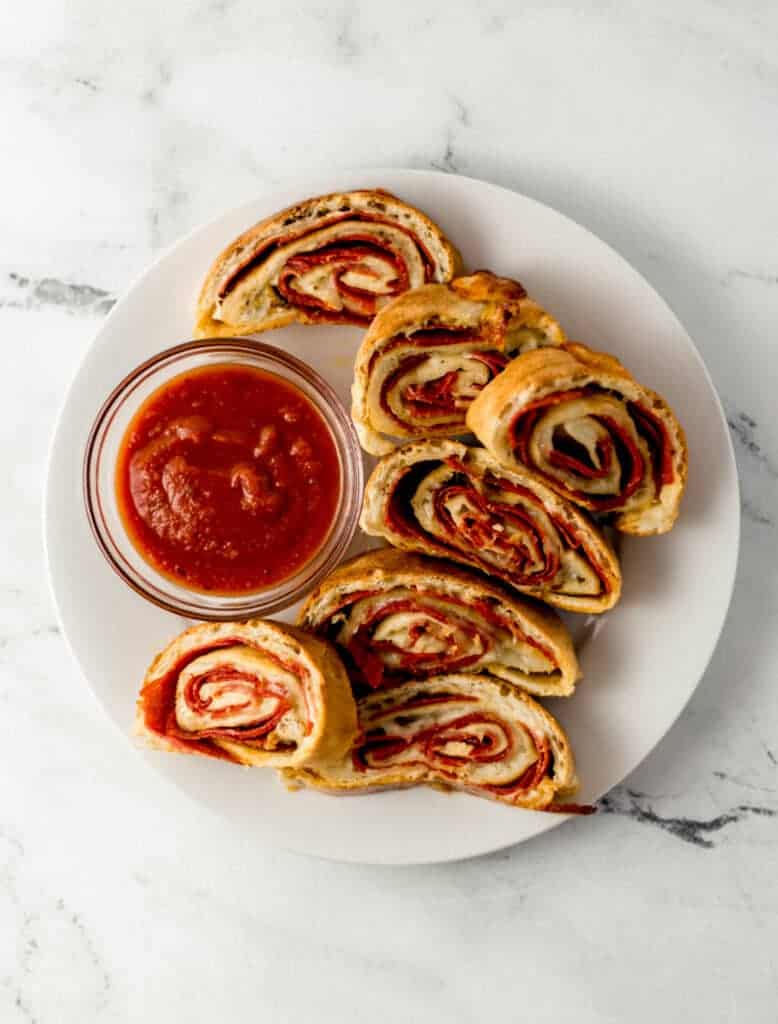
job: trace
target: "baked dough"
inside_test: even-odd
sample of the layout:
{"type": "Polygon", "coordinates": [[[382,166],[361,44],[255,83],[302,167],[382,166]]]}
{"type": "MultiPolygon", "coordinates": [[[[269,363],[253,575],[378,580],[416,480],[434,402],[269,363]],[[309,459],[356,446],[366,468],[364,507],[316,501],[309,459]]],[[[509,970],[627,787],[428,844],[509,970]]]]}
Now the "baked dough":
{"type": "Polygon", "coordinates": [[[219,757],[247,765],[298,766],[313,757],[338,758],[350,749],[357,733],[356,710],[349,681],[338,655],[330,645],[295,628],[257,619],[244,623],[203,624],[192,627],[173,640],[155,659],[146,675],[137,704],[136,732],[154,748],[219,757]]]}
{"type": "Polygon", "coordinates": [[[203,285],[197,307],[196,337],[245,335],[284,326],[292,322],[367,325],[380,307],[402,292],[428,282],[446,282],[454,276],[459,265],[459,254],[437,226],[422,212],[383,190],[359,190],[311,198],[285,209],[250,228],[231,243],[216,259],[203,285]]]}
{"type": "Polygon", "coordinates": [[[451,435],[465,432],[465,411],[479,392],[520,352],[565,341],[558,322],[527,296],[522,284],[482,271],[447,284],[426,284],[408,291],[384,307],[372,323],[357,355],[352,393],[352,416],[365,451],[379,455],[392,450],[396,443],[412,438],[451,435]]]}
{"type": "Polygon", "coordinates": [[[676,521],[689,467],[685,433],[671,409],[658,394],[640,385],[617,359],[573,342],[556,349],[545,349],[521,355],[479,395],[468,411],[467,424],[495,458],[510,469],[532,468],[557,492],[593,512],[612,514],[615,528],[629,534],[648,535],[668,532],[676,521]]]}
{"type": "Polygon", "coordinates": [[[379,461],[367,483],[360,526],[369,534],[382,537],[398,548],[450,559],[474,567],[535,598],[565,610],[597,614],[610,609],[621,594],[621,573],[618,559],[603,534],[585,513],[557,494],[530,470],[507,470],[487,451],[450,440],[428,440],[409,443],[379,461]]]}
{"type": "Polygon", "coordinates": [[[360,793],[425,784],[448,787],[515,806],[538,810],[581,811],[589,809],[563,803],[578,789],[574,759],[568,738],[554,717],[525,693],[507,683],[482,675],[460,673],[437,676],[425,681],[408,681],[388,690],[369,695],[358,702],[361,737],[347,757],[327,762],[315,761],[299,769],[284,770],[283,775],[290,786],[305,786],[336,794],[360,793]]]}
{"type": "Polygon", "coordinates": [[[571,637],[555,613],[526,601],[471,572],[437,560],[415,556],[389,547],[369,552],[339,567],[309,596],[300,613],[298,624],[338,645],[358,690],[392,685],[397,679],[456,671],[487,672],[537,695],[567,696],[573,692],[579,671],[571,637]]]}

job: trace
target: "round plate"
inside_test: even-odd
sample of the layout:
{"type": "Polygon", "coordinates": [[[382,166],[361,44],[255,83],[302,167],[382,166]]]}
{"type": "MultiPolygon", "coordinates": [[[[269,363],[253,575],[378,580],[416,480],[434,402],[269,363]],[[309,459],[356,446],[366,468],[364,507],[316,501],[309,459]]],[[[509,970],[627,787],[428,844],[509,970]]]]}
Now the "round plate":
{"type": "MultiPolygon", "coordinates": [[[[723,411],[700,356],[678,320],[647,282],[606,244],[566,217],[520,194],[475,180],[434,172],[389,170],[356,172],[305,180],[236,209],[185,237],[145,273],[105,320],[71,387],[52,443],[46,504],[46,531],[50,576],[63,631],[83,671],[110,716],[126,736],[131,734],[137,689],[154,654],[187,623],[138,598],[107,566],[88,529],[81,493],[81,466],[85,440],[97,409],[115,384],[140,362],[161,349],[190,338],[198,289],[212,260],[231,239],[254,222],[304,197],[346,188],[385,187],[423,210],[439,223],[463,253],[468,268],[487,268],[522,281],[531,295],[558,317],[569,336],[618,355],[641,382],[659,391],[675,409],[687,432],[690,452],[689,483],[678,525],[667,537],[623,541],[624,596],[581,653],[584,678],[573,698],[549,703],[569,732],[582,781],[579,801],[592,802],[631,772],[659,741],[683,709],[708,663],[724,620],[734,580],[739,532],[739,501],[735,463],[723,411]]],[[[332,859],[396,864],[443,861],[472,856],[526,840],[563,822],[564,816],[516,810],[464,795],[449,795],[423,788],[342,800],[308,791],[289,794],[271,771],[247,771],[207,759],[143,751],[157,769],[199,803],[226,817],[245,837],[332,859]]],[[[310,362],[348,401],[353,359],[362,332],[352,327],[287,327],[263,338],[310,362]]]]}

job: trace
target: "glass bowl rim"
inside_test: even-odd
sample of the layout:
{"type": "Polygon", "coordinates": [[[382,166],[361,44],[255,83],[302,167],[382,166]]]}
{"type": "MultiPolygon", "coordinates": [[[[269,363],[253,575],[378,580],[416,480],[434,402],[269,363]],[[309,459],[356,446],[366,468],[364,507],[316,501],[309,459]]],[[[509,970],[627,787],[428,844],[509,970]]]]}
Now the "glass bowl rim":
{"type": "MultiPolygon", "coordinates": [[[[325,378],[303,360],[277,347],[244,335],[190,340],[165,348],[141,362],[124,376],[103,401],[94,418],[86,440],[82,465],[82,491],[87,520],[96,543],[111,569],[137,594],[161,609],[188,618],[222,622],[270,615],[284,610],[312,591],[318,583],[340,563],[354,537],[359,523],[365,476],[362,450],[355,427],[343,402],[325,378]],[[265,371],[273,374],[272,364],[285,368],[307,383],[316,396],[304,395],[326,422],[338,453],[342,476],[340,498],[330,531],[319,550],[291,576],[263,590],[232,595],[212,594],[213,598],[235,599],[238,605],[222,609],[198,605],[198,596],[208,593],[192,589],[186,591],[192,596],[187,604],[173,595],[153,592],[140,575],[137,580],[117,560],[104,534],[111,537],[100,498],[99,486],[92,487],[92,476],[97,477],[100,455],[109,429],[124,400],[155,369],[190,355],[214,353],[218,355],[222,349],[227,362],[231,353],[257,357],[271,364],[265,371]],[[299,578],[322,552],[327,552],[317,570],[299,578]],[[333,430],[333,419],[340,430],[333,430]],[[263,592],[272,595],[263,600],[263,592]]],[[[134,546],[125,530],[127,544],[134,546]]],[[[299,388],[298,382],[292,378],[291,384],[299,388]]]]}

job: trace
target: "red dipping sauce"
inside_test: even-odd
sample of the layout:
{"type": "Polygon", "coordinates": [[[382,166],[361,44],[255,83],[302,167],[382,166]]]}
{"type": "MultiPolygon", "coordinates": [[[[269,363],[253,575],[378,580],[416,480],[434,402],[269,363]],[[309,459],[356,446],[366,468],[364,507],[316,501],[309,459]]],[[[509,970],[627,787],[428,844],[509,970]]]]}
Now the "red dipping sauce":
{"type": "Polygon", "coordinates": [[[271,373],[234,362],[201,367],[173,378],[150,396],[136,413],[122,440],[117,464],[116,487],[120,516],[135,547],[155,569],[190,589],[226,594],[258,591],[290,578],[317,554],[331,531],[341,489],[341,470],[335,442],[320,412],[295,385],[271,373]]]}

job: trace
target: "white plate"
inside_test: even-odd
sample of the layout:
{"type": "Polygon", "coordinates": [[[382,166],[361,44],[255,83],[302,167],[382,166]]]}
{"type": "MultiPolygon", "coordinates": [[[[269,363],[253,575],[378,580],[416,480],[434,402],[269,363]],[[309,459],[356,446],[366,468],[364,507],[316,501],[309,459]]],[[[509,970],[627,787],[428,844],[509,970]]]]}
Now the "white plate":
{"type": "MultiPolygon", "coordinates": [[[[345,187],[386,187],[438,220],[463,253],[468,268],[486,268],[522,280],[530,294],[555,313],[570,336],[616,354],[646,384],[661,392],[676,410],[687,431],[690,451],[689,484],[678,526],[666,538],[626,540],[623,547],[624,597],[581,654],[585,677],[573,699],[550,702],[571,736],[582,780],[581,801],[593,801],[632,771],[659,741],[683,709],[708,663],[724,620],[733,585],[739,534],[738,484],[732,448],[722,409],[698,352],[677,319],[648,283],[607,245],[564,216],[524,196],[475,180],[437,172],[364,171],[303,181],[230,212],[183,239],[146,272],[105,320],[70,389],[52,445],[46,505],[46,531],[50,576],[63,630],[85,675],[114,722],[129,736],[138,686],[153,655],[184,625],[184,621],[158,610],[130,591],[111,571],[93,541],[82,507],[81,468],[84,443],[93,418],[104,397],[127,372],[158,350],[190,338],[196,295],[207,268],[220,249],[249,224],[299,199],[345,187]]],[[[476,855],[528,839],[561,823],[564,817],[511,809],[483,800],[420,788],[344,800],[309,792],[287,794],[272,772],[248,771],[205,759],[144,751],[158,769],[196,801],[229,819],[230,826],[252,839],[338,860],[396,864],[444,861],[476,855]]],[[[312,363],[347,399],[358,329],[289,327],[263,337],[312,363]]]]}

